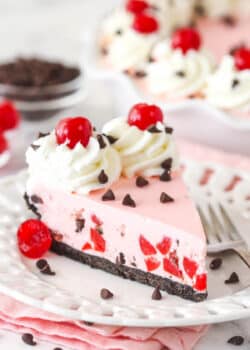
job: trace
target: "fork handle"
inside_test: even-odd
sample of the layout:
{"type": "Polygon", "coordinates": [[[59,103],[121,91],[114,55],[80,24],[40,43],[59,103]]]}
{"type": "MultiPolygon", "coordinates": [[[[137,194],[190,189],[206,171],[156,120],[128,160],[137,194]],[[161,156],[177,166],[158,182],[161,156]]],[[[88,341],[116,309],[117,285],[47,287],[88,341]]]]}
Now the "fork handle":
{"type": "Polygon", "coordinates": [[[233,251],[234,252],[241,258],[246,265],[250,268],[250,251],[247,250],[243,248],[236,248],[232,249],[233,251]]]}

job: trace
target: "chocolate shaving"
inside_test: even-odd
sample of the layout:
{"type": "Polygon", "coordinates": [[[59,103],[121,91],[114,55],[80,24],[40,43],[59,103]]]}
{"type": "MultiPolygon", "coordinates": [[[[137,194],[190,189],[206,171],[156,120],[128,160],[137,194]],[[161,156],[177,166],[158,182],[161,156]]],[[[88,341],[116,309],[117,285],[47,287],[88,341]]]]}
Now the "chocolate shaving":
{"type": "Polygon", "coordinates": [[[139,79],[143,78],[147,76],[147,73],[146,72],[142,70],[139,70],[135,72],[134,75],[135,77],[139,79]]]}
{"type": "Polygon", "coordinates": [[[238,277],[237,273],[233,272],[227,280],[225,280],[225,284],[234,284],[239,283],[239,275],[238,277]]]}
{"type": "Polygon", "coordinates": [[[165,170],[160,176],[160,181],[165,182],[171,181],[171,175],[169,171],[170,170],[165,170]]]}
{"type": "Polygon", "coordinates": [[[121,251],[118,256],[116,258],[116,264],[121,265],[127,264],[126,263],[126,261],[125,256],[121,251]]]}
{"type": "Polygon", "coordinates": [[[240,81],[237,79],[233,79],[232,84],[232,89],[233,89],[240,84],[240,81]]]}
{"type": "Polygon", "coordinates": [[[174,202],[174,199],[164,192],[162,192],[160,198],[160,202],[164,204],[167,203],[174,202]]]}
{"type": "Polygon", "coordinates": [[[211,270],[217,270],[221,267],[222,263],[223,262],[221,258],[216,258],[212,260],[209,266],[211,270]]]}
{"type": "Polygon", "coordinates": [[[106,146],[105,140],[104,139],[102,135],[100,134],[98,134],[97,137],[96,137],[100,147],[100,149],[104,149],[106,146]]]}
{"type": "Polygon", "coordinates": [[[29,333],[26,333],[22,335],[22,339],[25,344],[32,346],[36,346],[37,344],[34,340],[34,339],[33,335],[29,333]]]}
{"type": "Polygon", "coordinates": [[[166,170],[170,170],[172,166],[173,160],[172,158],[167,158],[166,160],[161,163],[161,167],[166,170]]]}
{"type": "Polygon", "coordinates": [[[104,289],[101,289],[100,295],[102,299],[106,299],[105,300],[113,298],[113,293],[107,289],[106,288],[102,288],[104,289]]]}
{"type": "Polygon", "coordinates": [[[134,208],[136,207],[136,203],[135,202],[129,194],[126,194],[126,195],[123,200],[122,204],[125,206],[133,207],[134,208]]]}
{"type": "Polygon", "coordinates": [[[106,136],[108,140],[111,145],[115,143],[118,139],[110,135],[103,134],[105,135],[103,136],[106,136]]]}
{"type": "Polygon", "coordinates": [[[165,127],[165,132],[168,134],[172,134],[174,130],[172,127],[165,127]]]}
{"type": "Polygon", "coordinates": [[[236,21],[237,22],[235,17],[229,15],[225,15],[221,17],[221,21],[226,25],[232,27],[234,27],[236,25],[236,21]]]}
{"type": "Polygon", "coordinates": [[[138,176],[136,179],[136,186],[140,188],[147,186],[149,183],[150,182],[143,177],[142,176],[138,176]]]}
{"type": "Polygon", "coordinates": [[[85,226],[85,219],[83,219],[77,218],[76,221],[76,233],[80,233],[83,229],[85,226]]]}
{"type": "Polygon", "coordinates": [[[162,297],[159,287],[156,287],[153,292],[152,295],[152,300],[161,300],[162,298],[162,297]]]}
{"type": "Polygon", "coordinates": [[[234,336],[228,340],[227,343],[237,346],[239,346],[243,344],[244,342],[244,338],[241,336],[234,336]]]}
{"type": "Polygon", "coordinates": [[[30,197],[32,202],[36,204],[43,204],[43,202],[42,198],[34,194],[35,195],[33,195],[30,197]]]}
{"type": "Polygon", "coordinates": [[[115,196],[112,190],[110,189],[105,193],[103,194],[102,199],[104,201],[111,201],[115,200],[115,196]]]}
{"type": "Polygon", "coordinates": [[[101,171],[98,177],[98,182],[99,180],[100,184],[104,184],[108,182],[108,177],[105,172],[106,171],[102,170],[101,171]]]}
{"type": "Polygon", "coordinates": [[[158,129],[157,128],[155,125],[152,126],[147,129],[148,132],[153,133],[161,133],[162,131],[158,129]]]}
{"type": "Polygon", "coordinates": [[[43,259],[41,259],[37,261],[36,265],[38,269],[39,269],[42,274],[53,276],[56,274],[54,271],[52,271],[50,266],[47,260],[43,259]]]}

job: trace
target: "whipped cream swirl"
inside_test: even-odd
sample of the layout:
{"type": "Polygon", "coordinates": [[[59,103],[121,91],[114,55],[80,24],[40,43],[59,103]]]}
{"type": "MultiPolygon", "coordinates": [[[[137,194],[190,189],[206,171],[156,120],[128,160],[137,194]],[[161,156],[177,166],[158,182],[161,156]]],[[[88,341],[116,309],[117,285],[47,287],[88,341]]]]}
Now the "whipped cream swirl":
{"type": "Polygon", "coordinates": [[[121,164],[120,157],[116,150],[112,148],[105,137],[106,148],[101,148],[96,138],[92,136],[86,149],[79,143],[72,149],[68,148],[65,144],[58,145],[56,141],[55,132],[52,133],[35,141],[28,149],[26,155],[29,177],[27,185],[27,189],[32,188],[34,184],[40,183],[56,188],[85,195],[95,190],[101,189],[108,186],[119,179],[121,171],[121,164]],[[108,183],[102,184],[98,181],[98,177],[103,169],[108,178],[108,183]]]}
{"type": "Polygon", "coordinates": [[[143,131],[135,126],[130,126],[127,122],[126,118],[116,118],[105,124],[103,130],[104,134],[110,135],[118,140],[112,145],[120,154],[122,161],[123,176],[131,177],[136,175],[153,176],[157,176],[162,174],[163,170],[161,166],[162,162],[169,158],[172,158],[172,169],[175,170],[178,168],[178,154],[177,149],[171,134],[166,133],[164,124],[159,122],[155,125],[159,132],[155,132],[143,131]]]}
{"type": "Polygon", "coordinates": [[[208,78],[208,82],[207,87],[205,91],[208,102],[215,106],[219,108],[225,109],[229,109],[243,111],[250,111],[250,69],[239,71],[235,68],[234,58],[228,55],[223,58],[220,66],[216,72],[208,78]]]}
{"type": "Polygon", "coordinates": [[[153,52],[154,63],[148,65],[146,82],[147,88],[150,92],[156,95],[164,94],[168,97],[173,99],[187,96],[199,93],[204,87],[207,79],[213,68],[213,61],[209,55],[203,51],[190,50],[184,55],[180,49],[174,50],[171,47],[169,42],[162,42],[157,44],[153,52]]]}

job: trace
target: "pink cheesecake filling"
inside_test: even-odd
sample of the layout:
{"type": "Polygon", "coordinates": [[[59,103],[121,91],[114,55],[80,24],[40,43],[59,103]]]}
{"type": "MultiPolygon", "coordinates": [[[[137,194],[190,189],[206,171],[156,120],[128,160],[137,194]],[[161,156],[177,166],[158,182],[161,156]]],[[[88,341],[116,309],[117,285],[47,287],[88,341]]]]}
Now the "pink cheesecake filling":
{"type": "Polygon", "coordinates": [[[42,203],[36,204],[43,220],[54,233],[54,238],[76,249],[92,255],[107,259],[114,263],[121,262],[127,266],[158,275],[188,285],[201,292],[206,291],[206,283],[200,283],[206,276],[205,264],[206,242],[201,223],[195,208],[180,177],[176,176],[171,182],[161,182],[155,178],[150,178],[150,184],[142,189],[135,186],[135,179],[122,179],[111,187],[117,199],[103,202],[101,198],[105,191],[97,191],[87,196],[83,196],[76,193],[68,193],[50,188],[38,183],[28,189],[28,196],[36,195],[42,199],[42,203]],[[136,203],[135,208],[122,205],[123,197],[129,193],[136,203]],[[163,191],[173,198],[174,202],[160,203],[160,196],[163,191]]]}

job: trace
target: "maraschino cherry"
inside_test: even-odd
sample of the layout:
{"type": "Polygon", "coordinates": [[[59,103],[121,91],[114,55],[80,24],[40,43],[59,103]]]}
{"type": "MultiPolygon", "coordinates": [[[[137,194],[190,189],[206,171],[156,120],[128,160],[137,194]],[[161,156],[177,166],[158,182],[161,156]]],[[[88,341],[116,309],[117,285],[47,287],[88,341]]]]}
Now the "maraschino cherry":
{"type": "Polygon", "coordinates": [[[149,4],[146,1],[142,0],[128,0],[126,4],[126,9],[127,11],[136,15],[141,13],[148,9],[149,8],[149,4]]]}
{"type": "Polygon", "coordinates": [[[159,24],[156,18],[152,16],[145,14],[142,13],[135,16],[133,21],[132,28],[137,32],[141,34],[151,34],[159,30],[159,24]]]}
{"type": "Polygon", "coordinates": [[[10,101],[2,101],[4,102],[0,103],[0,127],[1,131],[5,131],[10,130],[15,128],[19,125],[20,121],[20,115],[16,108],[14,106],[10,101]]]}
{"type": "Polygon", "coordinates": [[[236,69],[240,71],[243,70],[250,69],[250,49],[242,47],[243,48],[238,49],[234,54],[234,58],[235,64],[236,69]]]}
{"type": "Polygon", "coordinates": [[[173,49],[181,49],[184,55],[185,54],[190,50],[192,49],[195,50],[199,50],[199,49],[201,45],[201,37],[198,31],[192,28],[182,28],[180,29],[179,29],[173,34],[172,39],[171,45],[173,49]]]}
{"type": "Polygon", "coordinates": [[[129,125],[138,127],[141,130],[145,130],[149,128],[150,126],[154,125],[158,122],[163,122],[163,118],[164,118],[162,110],[157,106],[155,105],[151,105],[144,103],[141,103],[134,105],[130,111],[128,116],[128,120],[127,120],[129,125]]]}
{"type": "Polygon", "coordinates": [[[58,145],[65,144],[72,150],[79,141],[83,145],[81,146],[87,147],[89,140],[92,135],[92,126],[90,122],[87,118],[83,117],[76,117],[72,118],[66,118],[61,120],[56,127],[56,137],[58,145]]]}
{"type": "Polygon", "coordinates": [[[42,221],[35,219],[29,219],[21,224],[18,229],[17,236],[18,246],[22,254],[29,258],[36,259],[40,258],[50,249],[52,242],[51,234],[48,228],[42,221]]]}

